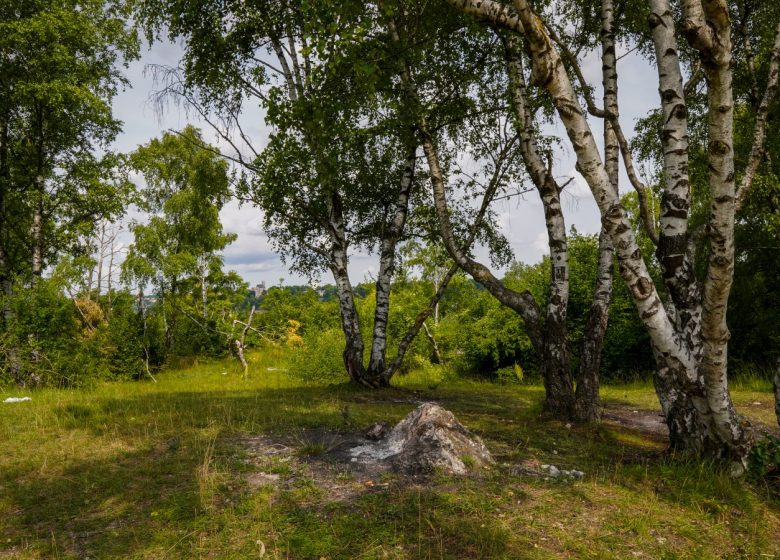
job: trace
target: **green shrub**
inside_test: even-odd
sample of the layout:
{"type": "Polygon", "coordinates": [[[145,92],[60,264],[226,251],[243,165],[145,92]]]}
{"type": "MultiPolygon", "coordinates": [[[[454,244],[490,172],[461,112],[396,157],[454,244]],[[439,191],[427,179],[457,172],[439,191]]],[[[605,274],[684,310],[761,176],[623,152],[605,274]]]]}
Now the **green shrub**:
{"type": "Polygon", "coordinates": [[[319,331],[308,330],[303,338],[303,344],[293,351],[290,358],[289,367],[291,373],[308,381],[342,382],[347,380],[343,358],[343,351],[346,344],[342,330],[335,328],[331,328],[319,331]]]}
{"type": "Polygon", "coordinates": [[[751,474],[757,478],[765,480],[770,483],[774,490],[780,492],[780,438],[769,436],[756,443],[751,452],[749,465],[751,474]]]}
{"type": "Polygon", "coordinates": [[[524,379],[524,373],[522,367],[516,363],[513,365],[500,368],[496,371],[496,381],[501,384],[516,384],[523,383],[524,379]]]}

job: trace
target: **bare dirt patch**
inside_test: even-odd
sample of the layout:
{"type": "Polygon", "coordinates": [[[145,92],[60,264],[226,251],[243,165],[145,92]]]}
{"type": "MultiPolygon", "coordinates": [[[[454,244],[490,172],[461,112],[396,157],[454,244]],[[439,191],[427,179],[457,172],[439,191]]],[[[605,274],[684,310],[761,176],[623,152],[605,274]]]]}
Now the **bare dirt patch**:
{"type": "MultiPolygon", "coordinates": [[[[640,433],[658,441],[668,441],[668,430],[660,410],[648,409],[633,409],[618,405],[606,404],[603,409],[602,420],[605,424],[619,427],[640,433]]],[[[744,415],[759,436],[780,436],[780,428],[775,425],[768,424],[757,418],[754,411],[769,410],[774,404],[756,401],[742,404],[738,407],[738,412],[744,415]]]]}
{"type": "Polygon", "coordinates": [[[248,490],[256,491],[265,486],[289,489],[300,485],[302,481],[310,481],[327,496],[330,502],[349,501],[362,494],[386,490],[392,485],[405,483],[404,477],[398,477],[391,473],[388,464],[354,462],[349,452],[353,447],[370,442],[359,431],[339,432],[323,429],[310,429],[288,436],[261,435],[241,438],[238,443],[246,452],[247,462],[253,469],[243,477],[248,490]]]}
{"type": "Polygon", "coordinates": [[[611,425],[630,430],[635,431],[648,436],[656,440],[668,440],[668,428],[660,411],[649,409],[632,409],[606,404],[602,414],[602,420],[604,424],[611,425]]]}

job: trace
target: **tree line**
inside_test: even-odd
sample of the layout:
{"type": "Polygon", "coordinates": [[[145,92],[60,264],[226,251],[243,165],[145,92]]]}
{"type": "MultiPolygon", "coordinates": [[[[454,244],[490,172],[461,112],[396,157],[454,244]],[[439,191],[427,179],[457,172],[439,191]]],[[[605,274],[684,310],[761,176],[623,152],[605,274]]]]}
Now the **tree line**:
{"type": "MultiPolygon", "coordinates": [[[[755,437],[736,412],[728,390],[728,373],[748,361],[772,368],[777,358],[777,186],[772,128],[780,70],[780,14],[776,6],[751,0],[588,0],[584,2],[444,0],[422,4],[400,0],[352,1],[135,0],[122,3],[42,0],[3,8],[0,162],[0,277],[4,286],[4,332],[30,314],[25,298],[41,298],[43,272],[50,269],[49,299],[66,293],[84,328],[109,320],[120,294],[101,289],[104,266],[110,283],[113,265],[105,231],[132,203],[150,214],[148,223],[131,225],[134,240],[121,266],[125,292],[124,315],[138,334],[135,355],[148,373],[183,341],[192,343],[185,353],[228,347],[242,356],[247,334],[297,340],[294,324],[257,327],[263,316],[241,306],[246,288],[234,274],[222,272],[221,251],[234,239],[219,224],[219,210],[231,197],[262,210],[265,231],[290,269],[307,276],[331,275],[343,342],[342,362],[349,380],[374,389],[389,385],[421,331],[439,359],[434,325],[451,284],[466,274],[475,286],[515,314],[545,388],[544,411],[565,421],[592,422],[600,419],[599,384],[608,326],[629,309],[639,327],[673,449],[743,467],[755,437]],[[111,153],[110,146],[122,126],[111,115],[111,100],[124,84],[120,63],[138,56],[138,32],[152,42],[168,38],[183,44],[184,56],[176,68],[156,67],[158,103],[173,99],[195,112],[221,147],[209,144],[195,127],[167,133],[127,155],[111,153]],[[512,272],[499,279],[491,270],[514,261],[498,223],[497,202],[526,194],[541,199],[548,242],[542,289],[531,289],[512,272]],[[571,180],[555,169],[558,146],[569,148],[601,214],[602,231],[591,243],[592,275],[586,282],[574,275],[581,238],[568,228],[562,199],[571,180]],[[628,133],[620,115],[621,51],[637,52],[659,92],[658,105],[628,133]],[[379,257],[368,318],[347,264],[356,250],[379,257]],[[417,259],[417,274],[432,286],[412,308],[392,304],[404,291],[403,270],[417,259]],[[599,56],[601,89],[586,80],[582,63],[587,56],[599,56]],[[490,264],[477,260],[476,246],[489,248],[490,264]],[[264,123],[252,122],[248,108],[261,108],[264,123]],[[549,134],[551,123],[563,126],[561,138],[549,134]],[[267,136],[255,132],[261,123],[271,131],[267,136]]],[[[33,321],[4,344],[4,368],[18,369],[45,354],[30,350],[40,325],[33,321]]]]}

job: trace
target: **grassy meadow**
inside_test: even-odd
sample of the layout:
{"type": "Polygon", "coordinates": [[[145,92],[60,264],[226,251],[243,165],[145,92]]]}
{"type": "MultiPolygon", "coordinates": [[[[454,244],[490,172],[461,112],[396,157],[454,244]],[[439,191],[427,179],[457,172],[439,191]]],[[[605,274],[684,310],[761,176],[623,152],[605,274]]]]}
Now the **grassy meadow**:
{"type": "MultiPolygon", "coordinates": [[[[99,384],[88,390],[1,391],[0,398],[30,395],[33,401],[0,405],[0,558],[70,558],[219,559],[496,558],[780,558],[780,499],[759,483],[734,479],[706,464],[693,463],[665,454],[664,436],[651,425],[658,405],[651,387],[645,385],[605,387],[602,394],[607,408],[605,422],[597,427],[569,426],[540,417],[541,387],[439,379],[435,371],[412,373],[396,380],[394,389],[377,392],[347,386],[304,383],[287,371],[284,354],[254,354],[249,379],[242,379],[237,364],[228,361],[185,365],[161,374],[153,381],[99,384]],[[351,433],[378,420],[398,421],[423,400],[440,402],[483,439],[497,460],[495,467],[464,477],[445,476],[405,477],[387,473],[371,478],[330,459],[329,435],[351,433]],[[528,468],[543,463],[585,471],[585,478],[576,481],[532,476],[528,468]]],[[[734,388],[739,410],[768,429],[774,422],[769,387],[756,382],[734,388]]]]}

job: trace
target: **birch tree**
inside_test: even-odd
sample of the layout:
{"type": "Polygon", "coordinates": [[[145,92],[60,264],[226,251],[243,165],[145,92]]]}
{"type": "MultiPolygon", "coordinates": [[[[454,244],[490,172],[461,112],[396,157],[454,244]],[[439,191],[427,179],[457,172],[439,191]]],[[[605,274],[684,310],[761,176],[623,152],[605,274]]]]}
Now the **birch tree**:
{"type": "MultiPolygon", "coordinates": [[[[533,117],[534,109],[527,101],[524,69],[517,39],[502,32],[497,34],[503,44],[503,55],[498,62],[510,84],[505,89],[506,108],[514,121],[519,148],[530,182],[539,193],[544,208],[551,258],[551,293],[545,310],[530,294],[513,291],[459,246],[451,219],[451,204],[447,199],[447,178],[442,166],[442,134],[434,134],[423,109],[428,103],[420,94],[428,85],[421,85],[419,67],[410,64],[408,54],[417,38],[407,39],[403,23],[411,21],[410,28],[431,14],[407,13],[400,10],[385,20],[397,51],[399,75],[405,96],[418,104],[418,127],[433,187],[433,195],[445,245],[454,261],[502,302],[521,315],[533,345],[540,359],[546,391],[545,410],[561,418],[589,421],[598,419],[598,372],[612,284],[612,247],[606,235],[602,236],[598,281],[578,373],[578,390],[575,394],[567,332],[567,315],[569,284],[566,232],[561,203],[563,185],[555,178],[548,152],[540,145],[533,117]]],[[[614,62],[614,47],[607,43],[603,50],[614,62]]],[[[611,26],[612,11],[608,9],[604,19],[606,25],[611,26]]],[[[453,136],[451,142],[458,144],[463,142],[462,136],[453,136]]],[[[614,65],[605,64],[605,70],[614,74],[614,65]]],[[[609,142],[608,147],[613,155],[615,143],[609,142]]],[[[607,41],[615,41],[607,32],[607,41]]]]}
{"type": "MultiPolygon", "coordinates": [[[[738,192],[733,147],[734,129],[733,49],[730,4],[723,0],[682,0],[679,4],[683,20],[675,20],[673,8],[668,0],[650,0],[647,32],[654,46],[664,120],[660,138],[664,151],[664,176],[657,254],[670,298],[664,303],[651,277],[625,210],[611,182],[571,76],[544,23],[544,15],[534,11],[528,0],[515,0],[512,5],[489,1],[447,0],[454,8],[488,21],[522,37],[532,66],[534,82],[550,96],[577,157],[578,168],[592,191],[617,254],[621,275],[629,287],[640,317],[650,333],[656,359],[655,382],[673,448],[730,461],[736,473],[742,471],[752,438],[736,413],[728,391],[727,372],[728,331],[726,313],[734,263],[734,221],[739,199],[750,187],[750,175],[746,173],[738,192]],[[701,281],[695,277],[690,245],[697,232],[688,231],[691,181],[688,170],[688,114],[678,40],[682,36],[695,52],[706,81],[709,209],[706,228],[707,250],[706,275],[701,281]]],[[[753,144],[759,154],[764,140],[759,117],[753,144]]],[[[606,109],[605,116],[614,125],[619,125],[619,117],[606,109]]],[[[771,86],[764,95],[774,95],[771,86]]]]}
{"type": "MultiPolygon", "coordinates": [[[[244,201],[256,204],[264,211],[265,230],[292,268],[307,275],[329,270],[336,284],[345,342],[344,363],[351,381],[371,387],[386,386],[399,366],[403,351],[394,360],[387,360],[387,328],[392,279],[396,265],[396,247],[408,232],[406,222],[416,193],[418,156],[412,120],[403,115],[403,107],[390,105],[381,91],[392,77],[373,61],[380,45],[371,34],[376,15],[361,2],[323,5],[311,2],[261,2],[250,6],[242,2],[172,2],[142,2],[139,14],[153,32],[165,23],[171,36],[185,39],[186,49],[182,72],[167,72],[165,94],[172,94],[198,112],[230,149],[220,152],[246,173],[237,192],[244,201]],[[364,343],[349,272],[349,258],[357,250],[379,254],[379,265],[376,277],[376,303],[368,362],[366,366],[364,343]],[[260,106],[272,131],[265,147],[259,148],[263,139],[249,133],[241,111],[250,106],[260,106]]],[[[416,320],[405,339],[416,335],[422,325],[416,320]]]]}
{"type": "Polygon", "coordinates": [[[208,283],[211,277],[221,275],[222,258],[219,253],[236,238],[235,234],[224,232],[218,213],[229,198],[229,173],[227,163],[205,147],[200,132],[189,125],[180,133],[168,133],[138,148],[130,157],[131,164],[143,177],[145,184],[139,190],[140,207],[151,215],[147,223],[134,223],[129,227],[135,238],[121,267],[124,281],[144,287],[150,285],[154,286],[166,316],[166,344],[170,350],[175,323],[183,314],[204,329],[210,329],[208,313],[202,313],[202,294],[208,291],[208,283]],[[182,298],[192,280],[200,284],[195,290],[193,313],[187,310],[182,298]]]}

